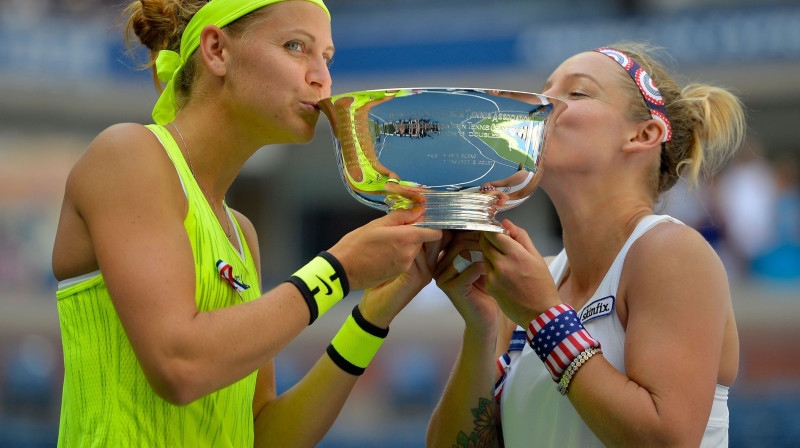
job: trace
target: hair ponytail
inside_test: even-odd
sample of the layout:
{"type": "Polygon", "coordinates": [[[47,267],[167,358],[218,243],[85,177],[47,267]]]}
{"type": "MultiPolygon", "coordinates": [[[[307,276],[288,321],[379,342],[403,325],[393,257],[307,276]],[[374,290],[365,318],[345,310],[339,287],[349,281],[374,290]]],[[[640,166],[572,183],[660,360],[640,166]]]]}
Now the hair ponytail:
{"type": "Polygon", "coordinates": [[[682,89],[680,98],[676,100],[675,110],[687,114],[693,125],[691,129],[693,136],[692,143],[688,149],[688,157],[680,161],[676,167],[676,174],[680,175],[684,171],[688,171],[688,179],[691,185],[696,185],[701,175],[710,176],[717,172],[735,153],[743,143],[745,131],[745,120],[743,108],[740,100],[727,90],[704,84],[690,84],[682,89]]]}

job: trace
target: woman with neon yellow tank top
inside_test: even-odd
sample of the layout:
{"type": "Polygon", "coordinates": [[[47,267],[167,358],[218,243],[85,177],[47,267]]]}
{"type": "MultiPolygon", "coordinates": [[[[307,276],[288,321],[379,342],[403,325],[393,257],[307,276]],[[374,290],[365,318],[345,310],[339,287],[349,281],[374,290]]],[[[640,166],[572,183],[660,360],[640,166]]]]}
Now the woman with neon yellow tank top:
{"type": "Polygon", "coordinates": [[[153,446],[175,447],[314,446],[330,428],[356,381],[378,349],[394,316],[429,282],[441,231],[410,226],[422,213],[420,209],[395,212],[354,230],[299,270],[284,283],[263,294],[260,287],[258,243],[253,225],[241,214],[228,208],[223,197],[245,162],[258,149],[269,144],[309,142],[320,114],[315,102],[331,95],[328,65],[334,53],[328,10],[321,0],[141,0],[130,4],[128,27],[151,52],[151,64],[165,87],[153,112],[154,125],[119,124],[104,130],[70,172],[54,247],[53,270],[60,282],[57,297],[64,349],[65,373],[59,441],[60,446],[153,446]],[[273,357],[304,329],[354,288],[367,290],[319,361],[294,388],[276,397],[273,357]]]}

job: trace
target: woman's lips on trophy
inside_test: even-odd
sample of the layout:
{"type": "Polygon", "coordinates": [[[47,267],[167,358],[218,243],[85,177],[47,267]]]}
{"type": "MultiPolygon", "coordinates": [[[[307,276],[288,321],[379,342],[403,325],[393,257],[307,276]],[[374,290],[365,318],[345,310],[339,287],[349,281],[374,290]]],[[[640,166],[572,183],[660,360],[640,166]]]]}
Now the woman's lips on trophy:
{"type": "Polygon", "coordinates": [[[304,110],[317,113],[320,111],[320,107],[317,105],[317,101],[312,101],[302,100],[300,103],[304,110]]]}

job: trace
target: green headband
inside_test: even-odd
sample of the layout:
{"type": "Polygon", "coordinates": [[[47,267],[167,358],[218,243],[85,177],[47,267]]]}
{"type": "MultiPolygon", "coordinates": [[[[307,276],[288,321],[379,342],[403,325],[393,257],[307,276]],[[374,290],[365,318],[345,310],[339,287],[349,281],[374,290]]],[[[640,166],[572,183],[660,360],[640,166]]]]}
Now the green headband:
{"type": "MultiPolygon", "coordinates": [[[[167,83],[154,108],[152,115],[156,124],[165,124],[174,120],[178,107],[174,86],[178,75],[187,60],[199,45],[201,31],[208,25],[214,25],[220,28],[253,11],[262,7],[288,0],[210,0],[207,4],[200,8],[190,21],[184,31],[181,39],[180,54],[169,50],[160,50],[155,63],[159,81],[167,83]]],[[[330,19],[330,13],[322,0],[303,0],[309,1],[323,8],[330,19]]]]}

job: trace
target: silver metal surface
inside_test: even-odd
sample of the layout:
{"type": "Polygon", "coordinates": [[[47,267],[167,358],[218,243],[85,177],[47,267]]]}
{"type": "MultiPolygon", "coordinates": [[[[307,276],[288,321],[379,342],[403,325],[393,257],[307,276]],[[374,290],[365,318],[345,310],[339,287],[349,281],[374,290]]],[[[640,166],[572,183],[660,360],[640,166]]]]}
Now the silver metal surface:
{"type": "Polygon", "coordinates": [[[320,101],[319,105],[331,124],[337,161],[342,179],[348,190],[357,200],[369,206],[386,211],[425,203],[425,218],[415,224],[424,227],[502,232],[494,213],[517,206],[535,191],[542,173],[542,156],[552,124],[567,105],[559,100],[534,93],[466,88],[403,88],[345,93],[320,101]]]}

